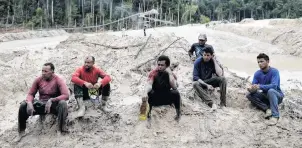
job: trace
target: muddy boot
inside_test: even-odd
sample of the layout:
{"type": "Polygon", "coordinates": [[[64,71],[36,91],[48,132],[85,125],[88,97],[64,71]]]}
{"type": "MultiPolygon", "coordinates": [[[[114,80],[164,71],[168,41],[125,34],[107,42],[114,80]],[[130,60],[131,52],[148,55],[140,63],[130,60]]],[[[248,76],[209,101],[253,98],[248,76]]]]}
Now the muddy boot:
{"type": "Polygon", "coordinates": [[[99,109],[106,113],[111,112],[110,108],[109,110],[108,107],[108,100],[109,96],[102,96],[101,103],[99,107],[99,109]]]}
{"type": "Polygon", "coordinates": [[[267,109],[264,117],[266,118],[264,119],[268,119],[272,116],[272,112],[271,109],[267,109]]]}
{"type": "Polygon", "coordinates": [[[271,117],[267,122],[268,125],[271,126],[276,125],[278,123],[279,119],[278,117],[271,117]]]}
{"type": "Polygon", "coordinates": [[[85,105],[83,101],[83,98],[77,98],[77,100],[79,108],[78,112],[77,117],[83,117],[85,113],[86,107],[85,109],[85,105]]]}

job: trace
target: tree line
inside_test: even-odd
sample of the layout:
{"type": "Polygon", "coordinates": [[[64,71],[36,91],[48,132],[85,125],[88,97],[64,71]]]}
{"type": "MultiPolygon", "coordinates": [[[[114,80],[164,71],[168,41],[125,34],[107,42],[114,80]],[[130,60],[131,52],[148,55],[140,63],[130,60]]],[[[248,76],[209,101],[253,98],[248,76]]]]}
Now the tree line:
{"type": "MultiPolygon", "coordinates": [[[[240,21],[245,18],[263,19],[274,18],[298,18],[302,16],[302,0],[0,0],[0,21],[1,27],[6,26],[18,26],[49,28],[56,26],[67,27],[91,26],[104,24],[141,12],[150,11],[148,10],[155,9],[160,13],[151,17],[159,19],[173,22],[177,25],[192,23],[204,23],[210,20],[227,20],[240,21]]],[[[137,24],[137,18],[130,18],[119,23],[119,26],[130,28],[137,24]]],[[[112,29],[119,28],[114,25],[112,29]]],[[[160,25],[158,22],[156,25],[160,25]]]]}

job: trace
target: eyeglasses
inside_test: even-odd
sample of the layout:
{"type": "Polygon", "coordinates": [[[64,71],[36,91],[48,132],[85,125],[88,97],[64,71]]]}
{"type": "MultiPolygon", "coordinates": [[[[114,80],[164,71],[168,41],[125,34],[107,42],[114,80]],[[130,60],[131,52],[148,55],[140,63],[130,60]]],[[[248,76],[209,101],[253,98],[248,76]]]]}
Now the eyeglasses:
{"type": "Polygon", "coordinates": [[[158,66],[165,66],[165,64],[158,64],[158,66]]]}
{"type": "Polygon", "coordinates": [[[198,41],[204,42],[205,40],[198,39],[200,40],[198,41]]]}

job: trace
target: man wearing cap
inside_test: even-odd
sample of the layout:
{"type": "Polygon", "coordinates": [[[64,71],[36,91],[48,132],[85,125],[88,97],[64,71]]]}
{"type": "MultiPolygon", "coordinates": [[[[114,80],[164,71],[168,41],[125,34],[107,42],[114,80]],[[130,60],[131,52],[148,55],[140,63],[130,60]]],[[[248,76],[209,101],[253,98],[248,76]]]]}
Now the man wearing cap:
{"type": "Polygon", "coordinates": [[[189,55],[192,61],[195,61],[195,59],[199,59],[197,58],[202,57],[204,48],[207,46],[208,46],[213,49],[214,52],[214,50],[212,46],[207,44],[206,45],[207,39],[207,38],[206,34],[200,34],[198,37],[198,43],[195,43],[193,44],[188,52],[189,55]],[[196,58],[193,57],[193,53],[195,52],[195,54],[196,58]]]}
{"type": "MultiPolygon", "coordinates": [[[[206,34],[200,34],[198,37],[199,41],[198,43],[194,43],[191,47],[191,48],[188,52],[189,55],[192,61],[194,61],[199,58],[203,56],[203,52],[206,47],[212,48],[211,49],[213,52],[213,60],[215,60],[220,67],[222,69],[223,69],[223,65],[218,61],[216,55],[215,57],[215,52],[213,46],[212,46],[208,44],[206,44],[207,40],[207,38],[206,34]],[[195,57],[193,57],[193,52],[195,52],[195,57]]],[[[223,74],[224,76],[224,72],[223,70],[223,74]]]]}

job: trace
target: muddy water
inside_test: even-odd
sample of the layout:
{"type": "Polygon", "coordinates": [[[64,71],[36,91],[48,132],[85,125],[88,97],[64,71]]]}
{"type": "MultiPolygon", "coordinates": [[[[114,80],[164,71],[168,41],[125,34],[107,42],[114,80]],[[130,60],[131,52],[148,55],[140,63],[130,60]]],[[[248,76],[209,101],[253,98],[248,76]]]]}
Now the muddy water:
{"type": "MultiPolygon", "coordinates": [[[[220,61],[230,69],[232,69],[238,71],[246,72],[248,74],[252,74],[257,70],[259,69],[256,58],[258,54],[250,53],[235,53],[231,52],[231,54],[229,53],[217,53],[217,57],[218,56],[220,61]]],[[[292,56],[282,55],[269,55],[270,59],[270,64],[271,66],[276,68],[280,71],[281,71],[302,72],[302,58],[292,56]]]]}
{"type": "MultiPolygon", "coordinates": [[[[269,55],[270,59],[270,65],[273,67],[277,68],[279,70],[282,88],[284,90],[294,89],[298,89],[302,90],[302,68],[301,61],[302,63],[302,58],[292,56],[282,55],[269,55]]],[[[217,53],[217,56],[220,62],[228,68],[229,70],[234,72],[241,76],[245,77],[250,76],[250,81],[252,80],[253,76],[254,73],[259,69],[256,58],[258,54],[248,53],[238,53],[228,52],[230,53],[220,52],[222,53],[217,53]]]]}

